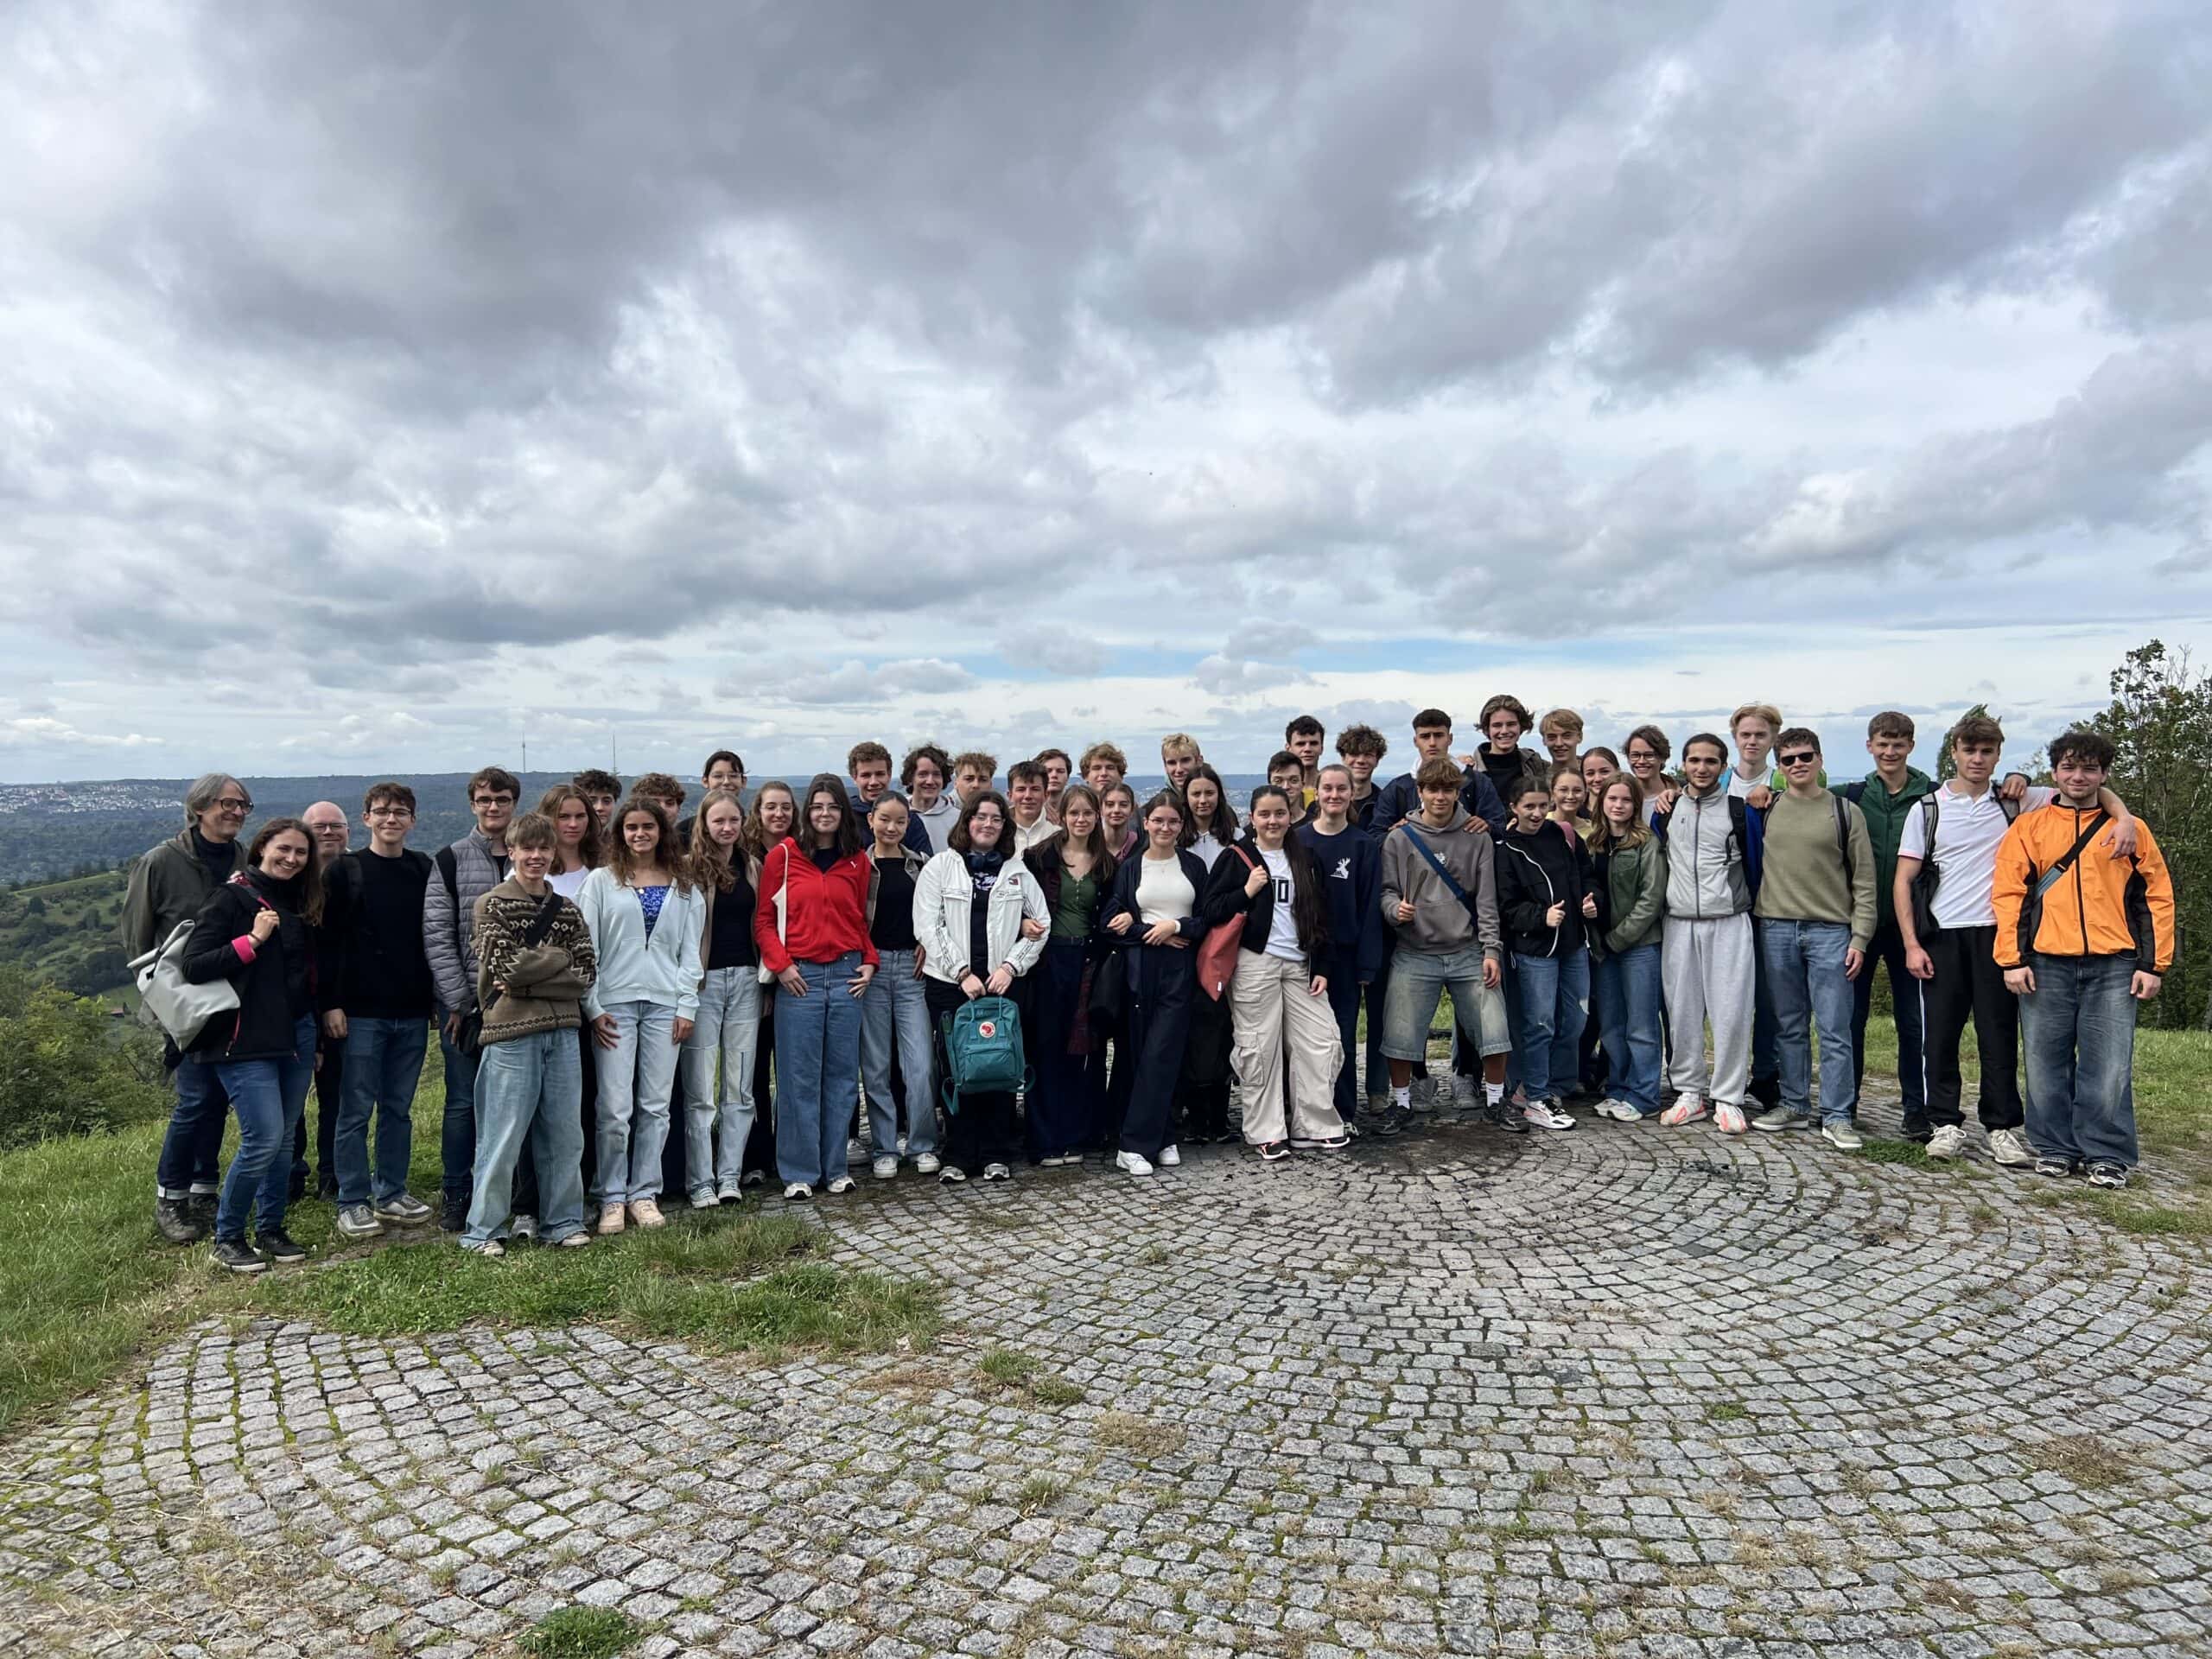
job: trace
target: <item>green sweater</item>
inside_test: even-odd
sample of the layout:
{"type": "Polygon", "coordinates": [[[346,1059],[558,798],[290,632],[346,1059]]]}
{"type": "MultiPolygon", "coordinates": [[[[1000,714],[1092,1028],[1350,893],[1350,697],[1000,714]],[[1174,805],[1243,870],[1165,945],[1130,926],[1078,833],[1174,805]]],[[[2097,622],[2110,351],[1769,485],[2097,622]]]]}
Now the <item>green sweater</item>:
{"type": "Polygon", "coordinates": [[[1876,915],[1876,875],[1866,817],[1858,806],[1828,795],[1808,802],[1785,792],[1777,797],[1768,816],[1764,833],[1761,885],[1754,912],[1760,919],[1815,921],[1847,925],[1851,948],[1864,951],[1872,938],[1876,915]],[[1839,852],[1835,813],[1839,806],[1845,816],[1848,832],[1849,874],[1839,852]]]}
{"type": "Polygon", "coordinates": [[[1859,785],[1840,784],[1829,785],[1833,793],[1850,798],[1848,791],[1856,786],[1860,791],[1855,800],[1865,816],[1874,860],[1877,885],[1877,931],[1893,925],[1893,880],[1904,825],[1918,802],[1936,787],[1932,779],[1916,768],[1908,768],[1903,789],[1892,795],[1878,772],[1870,772],[1859,785]]]}

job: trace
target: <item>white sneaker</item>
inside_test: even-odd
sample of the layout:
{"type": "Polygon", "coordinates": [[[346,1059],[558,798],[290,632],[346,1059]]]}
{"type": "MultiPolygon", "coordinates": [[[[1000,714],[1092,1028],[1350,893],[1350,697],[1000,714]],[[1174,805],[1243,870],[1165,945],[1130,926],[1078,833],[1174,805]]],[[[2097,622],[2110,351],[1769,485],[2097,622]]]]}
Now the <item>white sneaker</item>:
{"type": "Polygon", "coordinates": [[[1159,1166],[1168,1167],[1179,1166],[1182,1161],[1178,1145],[1170,1144],[1162,1147],[1157,1160],[1159,1166]]]}
{"type": "Polygon", "coordinates": [[[1726,1134],[1738,1135],[1748,1133],[1748,1121],[1741,1105],[1718,1102],[1713,1109],[1715,1128],[1726,1134]]]}
{"type": "Polygon", "coordinates": [[[849,1175],[839,1175],[829,1180],[826,1189],[827,1194],[841,1196],[852,1191],[855,1185],[855,1180],[849,1175]]]}
{"type": "Polygon", "coordinates": [[[914,1157],[913,1166],[917,1173],[925,1175],[938,1173],[942,1166],[941,1160],[935,1154],[925,1153],[914,1157]]]}
{"type": "Polygon", "coordinates": [[[517,1243],[531,1243],[536,1240],[538,1224],[535,1217],[525,1214],[513,1216],[511,1225],[511,1237],[517,1243]]]}
{"type": "Polygon", "coordinates": [[[1946,1125],[1935,1128],[1925,1149],[1929,1159],[1949,1160],[1960,1157],[1964,1150],[1965,1138],[1962,1128],[1955,1125],[1946,1125]]]}
{"type": "Polygon", "coordinates": [[[720,1203],[734,1205],[741,1202],[743,1193],[739,1181],[724,1181],[719,1184],[716,1195],[720,1203]]]}
{"type": "Polygon", "coordinates": [[[895,1178],[899,1166],[898,1158],[889,1155],[877,1155],[872,1161],[872,1174],[875,1179],[887,1180],[895,1178]]]}
{"type": "Polygon", "coordinates": [[[1564,1111],[1555,1098],[1546,1096],[1531,1102],[1523,1110],[1522,1117],[1533,1127],[1550,1130],[1571,1130],[1576,1126],[1576,1120],[1564,1111]]]}
{"type": "Polygon", "coordinates": [[[1617,1122],[1632,1123],[1642,1121],[1642,1115],[1630,1103],[1618,1097],[1609,1097],[1600,1102],[1596,1109],[1601,1115],[1617,1122]]]}
{"type": "Polygon", "coordinates": [[[629,1206],[630,1221],[641,1228],[650,1230],[660,1228],[665,1224],[665,1219],[656,1201],[650,1199],[632,1201],[629,1206]]]}
{"type": "Polygon", "coordinates": [[[694,1210],[718,1207],[721,1202],[719,1195],[713,1188],[702,1187],[693,1190],[689,1195],[689,1203],[694,1210]]]}
{"type": "Polygon", "coordinates": [[[845,1162],[849,1165],[862,1161],[867,1155],[866,1150],[857,1138],[849,1138],[847,1144],[845,1162]]]}
{"type": "Polygon", "coordinates": [[[903,1159],[908,1153],[908,1136],[902,1134],[897,1137],[896,1148],[898,1155],[903,1159]]]}
{"type": "Polygon", "coordinates": [[[986,1165],[982,1173],[982,1179],[987,1182],[1010,1180],[1011,1172],[1009,1166],[1002,1163],[993,1162],[986,1165]]]}
{"type": "Polygon", "coordinates": [[[1126,1152],[1117,1152],[1116,1158],[1116,1167],[1133,1175],[1146,1176],[1154,1173],[1154,1165],[1141,1155],[1126,1152]]]}
{"type": "Polygon", "coordinates": [[[804,1183],[791,1183],[785,1185],[783,1193],[784,1200],[795,1202],[810,1200],[813,1195],[811,1185],[804,1183]]]}
{"type": "Polygon", "coordinates": [[[2009,1128],[2000,1128],[1988,1132],[1988,1139],[1993,1158],[1998,1165],[2014,1167],[2032,1166],[2037,1157],[2019,1130],[2009,1128]]]}
{"type": "Polygon", "coordinates": [[[1711,1115],[1706,1100],[1700,1096],[1685,1095],[1678,1097],[1675,1103],[1662,1112],[1660,1121],[1666,1127],[1678,1127],[1702,1120],[1711,1115]]]}
{"type": "Polygon", "coordinates": [[[944,1166],[938,1174],[939,1183],[947,1185],[964,1183],[967,1179],[964,1170],[957,1166],[944,1166]]]}

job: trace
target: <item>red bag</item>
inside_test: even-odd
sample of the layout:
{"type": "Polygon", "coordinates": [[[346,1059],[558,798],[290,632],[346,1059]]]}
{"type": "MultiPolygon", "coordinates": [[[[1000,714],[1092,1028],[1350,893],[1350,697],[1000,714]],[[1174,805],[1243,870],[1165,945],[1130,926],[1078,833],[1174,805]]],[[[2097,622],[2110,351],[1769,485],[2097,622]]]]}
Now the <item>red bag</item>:
{"type": "MultiPolygon", "coordinates": [[[[1199,948],[1196,969],[1201,988],[1214,1001],[1222,1001],[1235,974],[1246,916],[1243,912],[1208,931],[1199,948]]],[[[1257,868],[1239,846],[1230,848],[1245,864],[1249,871],[1257,868]]]]}

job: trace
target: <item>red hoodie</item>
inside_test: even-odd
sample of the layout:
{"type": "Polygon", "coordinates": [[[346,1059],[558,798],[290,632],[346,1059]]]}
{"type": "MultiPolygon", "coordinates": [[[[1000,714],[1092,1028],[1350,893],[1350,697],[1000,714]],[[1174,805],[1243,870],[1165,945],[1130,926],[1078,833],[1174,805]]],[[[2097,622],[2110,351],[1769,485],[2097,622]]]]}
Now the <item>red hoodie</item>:
{"type": "Polygon", "coordinates": [[[825,963],[857,950],[872,967],[880,961],[864,918],[870,871],[866,850],[839,859],[826,874],[791,836],[771,848],[764,862],[754,918],[756,944],[762,964],[777,974],[798,961],[825,963]],[[785,899],[784,938],[779,938],[777,902],[779,893],[785,899]]]}

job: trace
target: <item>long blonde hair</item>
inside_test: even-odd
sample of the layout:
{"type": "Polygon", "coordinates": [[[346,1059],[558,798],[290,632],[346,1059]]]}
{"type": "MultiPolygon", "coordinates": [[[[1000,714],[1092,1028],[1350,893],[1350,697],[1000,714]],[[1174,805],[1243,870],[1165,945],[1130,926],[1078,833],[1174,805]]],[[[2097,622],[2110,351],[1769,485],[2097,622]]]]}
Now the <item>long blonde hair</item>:
{"type": "Polygon", "coordinates": [[[740,797],[734,791],[717,788],[706,792],[691,823],[690,842],[687,855],[691,879],[701,887],[724,893],[734,890],[739,873],[732,863],[729,851],[709,834],[705,820],[710,809],[717,804],[728,803],[739,810],[741,820],[740,836],[735,845],[742,856],[746,830],[751,823],[740,797]]]}
{"type": "Polygon", "coordinates": [[[1623,847],[1635,847],[1654,838],[1644,815],[1643,787],[1632,773],[1622,770],[1605,779],[1597,792],[1595,816],[1586,836],[1592,853],[1609,853],[1623,847]],[[1617,787],[1625,787],[1631,798],[1632,811],[1626,829],[1616,834],[1612,822],[1604,815],[1605,798],[1617,787]]]}

